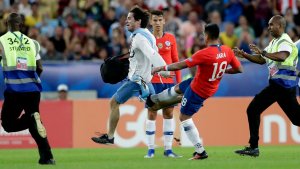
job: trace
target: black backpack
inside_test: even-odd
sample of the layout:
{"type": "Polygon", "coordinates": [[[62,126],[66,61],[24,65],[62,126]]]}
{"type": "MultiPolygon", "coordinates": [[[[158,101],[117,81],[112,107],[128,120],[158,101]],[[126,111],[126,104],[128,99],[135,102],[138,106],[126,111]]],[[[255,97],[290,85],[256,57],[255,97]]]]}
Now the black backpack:
{"type": "Polygon", "coordinates": [[[100,67],[100,71],[102,78],[105,83],[115,84],[121,81],[127,77],[128,76],[129,68],[129,59],[128,61],[129,56],[129,52],[121,55],[111,57],[104,60],[104,64],[103,62],[100,67]]]}

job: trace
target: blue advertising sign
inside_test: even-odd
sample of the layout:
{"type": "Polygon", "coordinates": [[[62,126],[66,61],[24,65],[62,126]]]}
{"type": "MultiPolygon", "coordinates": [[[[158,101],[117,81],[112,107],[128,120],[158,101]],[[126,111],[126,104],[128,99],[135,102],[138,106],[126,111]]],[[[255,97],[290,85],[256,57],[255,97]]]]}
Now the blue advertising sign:
{"type": "MultiPolygon", "coordinates": [[[[69,85],[69,90],[96,90],[98,98],[110,98],[115,92],[122,84],[122,82],[113,85],[111,84],[107,84],[103,82],[100,73],[100,66],[103,62],[43,62],[44,71],[41,77],[43,87],[43,91],[56,91],[58,85],[62,83],[69,85]]],[[[247,62],[243,62],[244,69],[244,73],[233,75],[229,75],[225,74],[222,80],[218,91],[215,95],[216,97],[237,96],[253,96],[266,86],[268,83],[268,74],[267,70],[266,65],[259,65],[247,62]]],[[[0,79],[0,99],[3,99],[3,89],[4,91],[3,76],[1,72],[0,79]]],[[[182,71],[183,76],[187,75],[188,69],[182,71]]]]}

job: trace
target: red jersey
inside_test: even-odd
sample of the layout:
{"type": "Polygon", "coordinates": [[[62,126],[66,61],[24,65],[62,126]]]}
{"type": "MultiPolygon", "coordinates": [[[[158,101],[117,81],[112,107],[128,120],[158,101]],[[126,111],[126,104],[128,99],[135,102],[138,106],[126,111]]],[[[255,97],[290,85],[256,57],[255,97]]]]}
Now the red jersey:
{"type": "Polygon", "coordinates": [[[198,51],[194,54],[193,54],[191,58],[185,60],[188,67],[197,66],[197,71],[195,76],[191,84],[191,89],[201,97],[203,98],[207,98],[213,95],[217,90],[221,79],[226,70],[228,65],[231,65],[232,68],[238,68],[241,64],[235,56],[233,52],[229,47],[222,45],[213,45],[198,51]]]}
{"type": "MultiPolygon", "coordinates": [[[[166,63],[168,65],[179,61],[177,50],[177,45],[175,37],[172,34],[168,33],[164,33],[162,37],[156,39],[156,46],[157,44],[159,54],[160,54],[166,63]]],[[[160,77],[156,74],[153,77],[151,82],[154,83],[161,83],[160,77]]],[[[174,83],[174,82],[173,78],[165,78],[161,77],[163,83],[174,83]]],[[[178,83],[181,82],[181,75],[180,71],[175,71],[177,84],[178,83]]]]}

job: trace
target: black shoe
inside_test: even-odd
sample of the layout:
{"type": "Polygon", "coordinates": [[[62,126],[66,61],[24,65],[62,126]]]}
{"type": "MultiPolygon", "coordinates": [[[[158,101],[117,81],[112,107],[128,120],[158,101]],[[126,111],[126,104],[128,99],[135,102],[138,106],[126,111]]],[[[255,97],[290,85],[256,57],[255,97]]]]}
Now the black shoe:
{"type": "Polygon", "coordinates": [[[44,165],[55,165],[56,163],[54,159],[42,160],[41,158],[39,161],[39,164],[44,165]]]}
{"type": "Polygon", "coordinates": [[[90,138],[96,143],[103,144],[114,144],[114,138],[110,139],[109,139],[107,134],[103,134],[102,136],[98,137],[94,137],[90,138]]]}
{"type": "Polygon", "coordinates": [[[207,155],[206,151],[201,152],[203,153],[199,153],[195,152],[193,153],[193,157],[188,160],[200,160],[208,158],[208,153],[207,155]]]}
{"type": "Polygon", "coordinates": [[[234,152],[240,155],[246,155],[254,157],[258,157],[259,155],[259,150],[258,148],[244,147],[246,148],[239,150],[237,150],[234,152]]]}
{"type": "Polygon", "coordinates": [[[149,107],[151,107],[155,104],[151,99],[151,94],[147,97],[146,101],[146,105],[149,107]]]}

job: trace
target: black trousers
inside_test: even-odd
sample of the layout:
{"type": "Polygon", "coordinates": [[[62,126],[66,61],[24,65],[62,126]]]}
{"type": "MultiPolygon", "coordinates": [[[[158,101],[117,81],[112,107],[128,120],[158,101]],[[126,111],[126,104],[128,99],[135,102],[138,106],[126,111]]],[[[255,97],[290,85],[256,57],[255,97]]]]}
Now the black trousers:
{"type": "Polygon", "coordinates": [[[40,160],[48,160],[53,158],[50,146],[47,138],[42,138],[38,132],[36,122],[33,116],[34,112],[39,112],[40,96],[40,92],[15,93],[4,92],[4,101],[1,113],[2,126],[6,132],[15,132],[23,130],[28,129],[38,146],[40,156],[40,160]],[[25,113],[21,115],[23,109],[25,113]]]}
{"type": "Polygon", "coordinates": [[[258,146],[259,135],[260,117],[261,113],[265,110],[275,102],[277,102],[293,124],[297,126],[300,126],[300,107],[298,101],[297,103],[296,91],[296,87],[290,88],[285,88],[271,81],[270,81],[269,85],[258,94],[256,95],[249,105],[247,109],[248,122],[250,131],[250,137],[249,142],[251,147],[253,148],[257,148],[258,146]]]}

